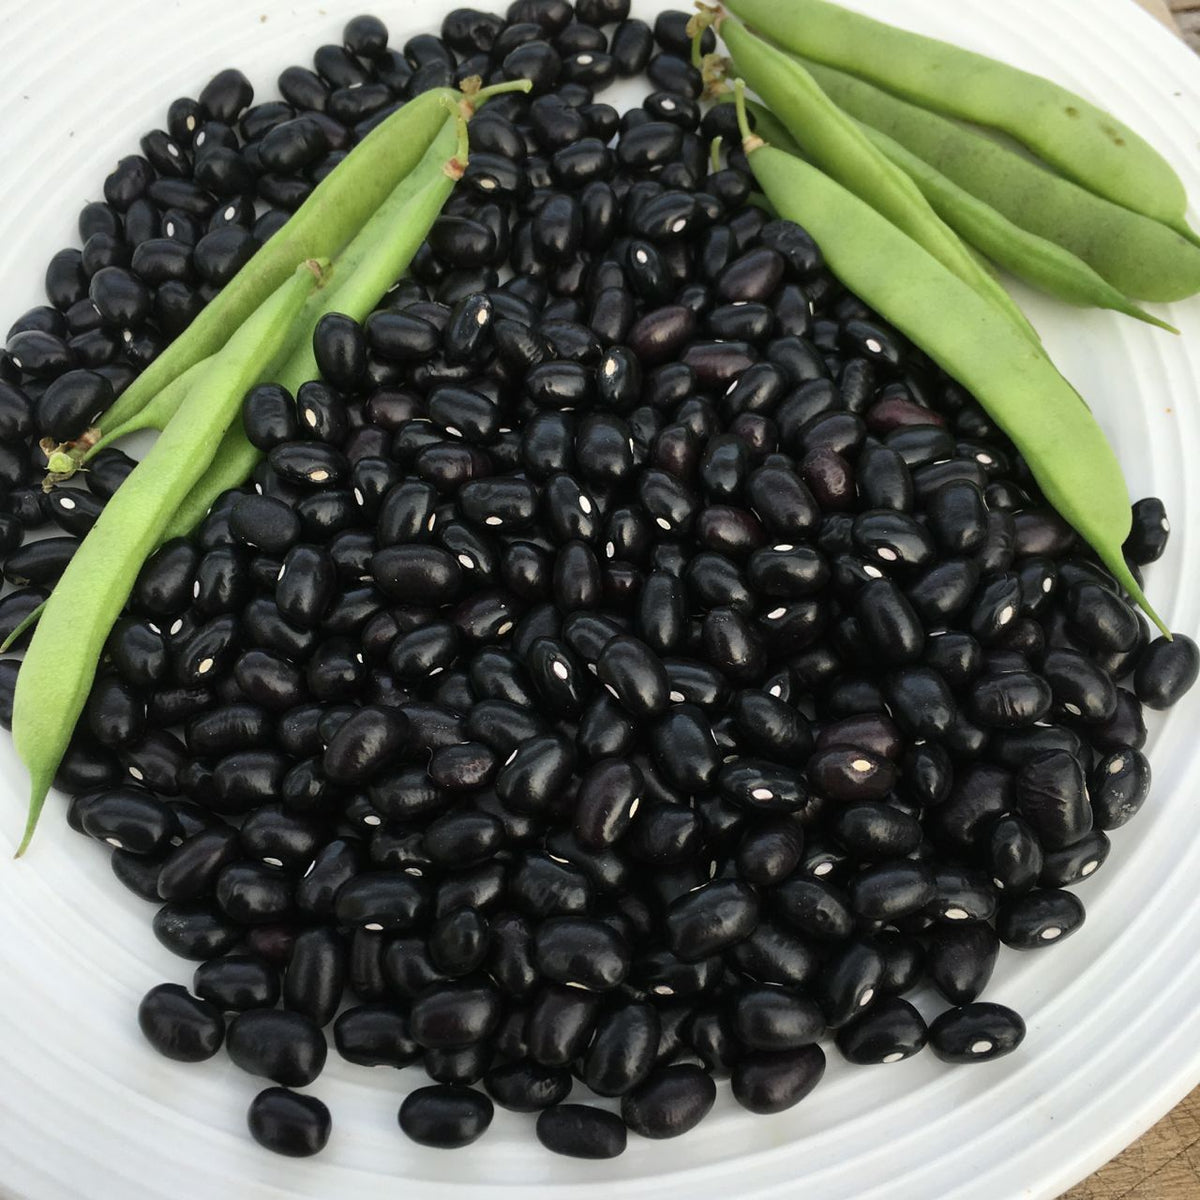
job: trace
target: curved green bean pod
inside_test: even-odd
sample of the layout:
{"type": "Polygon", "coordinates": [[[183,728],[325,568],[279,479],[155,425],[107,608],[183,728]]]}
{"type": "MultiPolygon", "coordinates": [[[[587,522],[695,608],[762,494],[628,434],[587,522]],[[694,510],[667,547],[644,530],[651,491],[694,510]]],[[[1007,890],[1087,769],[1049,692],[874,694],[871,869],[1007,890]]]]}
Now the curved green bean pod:
{"type": "Polygon", "coordinates": [[[801,60],[832,100],[853,117],[886,134],[963,189],[990,205],[1018,226],[1068,249],[1127,297],[1154,302],[1177,301],[1200,291],[1200,250],[1172,228],[1107,200],[1051,171],[979,131],[919,107],[844,72],[801,60]]]}
{"type": "Polygon", "coordinates": [[[739,20],[725,15],[718,27],[739,73],[783,123],[810,161],[870,204],[980,294],[1002,308],[1029,339],[1037,342],[1037,335],[1002,285],[973,257],[955,233],[936,214],[911,179],[889,161],[870,142],[854,122],[833,103],[810,74],[797,61],[750,32],[739,20]]]}
{"type": "Polygon", "coordinates": [[[159,543],[173,513],[211,461],[220,439],[238,417],[243,394],[259,377],[263,366],[286,344],[295,318],[313,288],[321,281],[326,264],[309,261],[301,266],[233,333],[150,450],[108,502],[51,593],[18,674],[14,698],[12,729],[15,747],[31,774],[31,797],[26,827],[17,854],[23,853],[32,836],[46,796],[91,689],[104,644],[125,603],[144,560],[159,543]]]}
{"type": "MultiPolygon", "coordinates": [[[[272,377],[294,393],[304,382],[320,377],[312,347],[312,330],[325,311],[343,312],[362,322],[406,269],[465,167],[467,147],[463,119],[450,117],[419,167],[403,181],[336,261],[338,284],[310,298],[300,318],[304,331],[288,360],[272,377]]],[[[209,469],[179,505],[162,540],[189,534],[208,512],[220,493],[243,484],[263,455],[246,438],[239,421],[226,433],[209,469]]]]}
{"type": "Polygon", "coordinates": [[[864,132],[882,152],[913,179],[938,214],[967,242],[1002,268],[1047,293],[1076,305],[1108,308],[1176,334],[1177,328],[1140,308],[1100,276],[1088,264],[1057,244],[1021,228],[995,209],[962,188],[882,132],[863,125],[864,132]]]}
{"type": "Polygon", "coordinates": [[[1048,501],[1087,541],[1123,587],[1169,637],[1168,629],[1150,606],[1125,561],[1121,547],[1131,527],[1131,505],[1121,468],[1105,435],[1079,394],[1060,374],[1044,351],[1030,342],[1000,312],[866,202],[802,160],[765,144],[744,125],[744,146],[757,181],[781,214],[805,227],[817,241],[831,270],[847,287],[874,308],[978,399],[1023,455],[1048,501]]]}
{"type": "Polygon", "coordinates": [[[1191,239],[1195,236],[1184,221],[1187,199],[1183,184],[1169,163],[1133,130],[1102,109],[1052,81],[950,43],[888,25],[825,0],[726,0],[729,8],[788,49],[870,81],[921,106],[1004,131],[1079,184],[1108,200],[1166,224],[1191,239]]]}

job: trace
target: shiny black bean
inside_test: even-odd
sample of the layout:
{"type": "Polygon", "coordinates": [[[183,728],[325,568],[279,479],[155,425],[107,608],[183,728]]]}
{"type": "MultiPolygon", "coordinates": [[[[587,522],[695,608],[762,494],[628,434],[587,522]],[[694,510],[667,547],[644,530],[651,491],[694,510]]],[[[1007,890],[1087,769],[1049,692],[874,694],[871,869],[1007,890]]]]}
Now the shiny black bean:
{"type": "Polygon", "coordinates": [[[1055,889],[1033,890],[1022,896],[1008,900],[1001,905],[996,924],[997,934],[1005,944],[1016,949],[1031,950],[1054,944],[1075,932],[1084,923],[1085,913],[1083,905],[1073,893],[1055,889]]]}
{"type": "Polygon", "coordinates": [[[167,854],[159,870],[157,887],[160,898],[169,901],[189,901],[197,899],[211,891],[220,872],[238,857],[236,832],[226,826],[198,831],[167,854]]]}
{"type": "Polygon", "coordinates": [[[495,1102],[512,1111],[523,1112],[539,1112],[562,1102],[570,1092],[571,1080],[569,1072],[523,1060],[516,1060],[493,1067],[484,1078],[484,1086],[495,1102]]]}
{"type": "Polygon", "coordinates": [[[944,1061],[955,1063],[990,1061],[1010,1053],[1019,1046],[1025,1035],[1025,1023],[1015,1011],[998,1004],[977,1002],[944,1011],[930,1026],[929,1041],[934,1053],[944,1061]]]}
{"type": "Polygon", "coordinates": [[[618,986],[624,979],[630,967],[629,949],[618,935],[602,922],[585,918],[557,917],[540,924],[535,935],[534,946],[535,963],[542,976],[554,982],[595,991],[606,991],[618,986]]]}
{"type": "Polygon", "coordinates": [[[286,1088],[276,1087],[261,1091],[251,1103],[247,1115],[248,1128],[255,1141],[268,1150],[292,1158],[310,1157],[320,1152],[327,1143],[332,1127],[331,1117],[327,1106],[315,1096],[297,1093],[286,1088]]]}
{"type": "Polygon", "coordinates": [[[326,1061],[327,1047],[323,1034],[311,1019],[299,1013],[289,1011],[260,1009],[240,1012],[230,1023],[225,1040],[229,1056],[237,1066],[251,1074],[263,1076],[287,1087],[305,1086],[319,1075],[326,1061]]]}
{"type": "Polygon", "coordinates": [[[1134,677],[1134,692],[1144,705],[1153,709],[1165,709],[1175,704],[1194,684],[1200,672],[1200,653],[1194,640],[1182,633],[1175,633],[1171,641],[1161,636],[1150,643],[1139,657],[1134,677]]]}
{"type": "Polygon", "coordinates": [[[1052,751],[1035,756],[1021,766],[1015,776],[1015,797],[1017,810],[1035,832],[1040,842],[1046,849],[1059,850],[1076,843],[1092,829],[1092,814],[1084,771],[1078,760],[1066,751],[1052,751]]]}
{"type": "Polygon", "coordinates": [[[211,1058],[220,1048],[225,1032],[221,1014],[212,1004],[191,995],[181,985],[165,983],[152,988],[143,998],[138,1009],[138,1022],[144,1036],[159,1053],[176,1061],[197,1062],[211,1058]]]}
{"type": "Polygon", "coordinates": [[[1162,501],[1155,497],[1148,497],[1135,502],[1132,507],[1132,527],[1123,548],[1127,557],[1137,565],[1143,566],[1159,559],[1165,550],[1170,532],[1170,526],[1162,501]]]}
{"type": "Polygon", "coordinates": [[[927,967],[931,980],[952,1004],[961,1005],[975,1001],[990,980],[999,950],[999,941],[991,926],[984,922],[941,924],[931,932],[926,959],[927,967]]]}
{"type": "Polygon", "coordinates": [[[280,981],[277,971],[263,960],[247,954],[232,954],[203,963],[196,970],[193,979],[194,993],[222,1012],[242,1012],[254,1009],[272,1009],[280,996],[280,981]]]}
{"type": "Polygon", "coordinates": [[[734,880],[716,880],[681,898],[671,905],[666,916],[666,931],[668,943],[674,953],[686,962],[696,962],[735,944],[749,936],[758,920],[759,906],[757,897],[751,888],[734,880]]]}
{"type": "Polygon", "coordinates": [[[133,788],[118,788],[90,795],[82,811],[82,828],[87,834],[114,847],[140,855],[154,855],[166,849],[181,832],[179,825],[171,811],[149,793],[133,788]]]}
{"type": "Polygon", "coordinates": [[[336,895],[335,914],[339,923],[371,930],[404,930],[412,927],[427,911],[429,900],[427,891],[418,880],[406,875],[394,875],[384,872],[364,872],[351,877],[341,888],[336,895]]]}
{"type": "Polygon", "coordinates": [[[1118,749],[1101,759],[1093,769],[1090,792],[1095,827],[1102,830],[1111,830],[1124,824],[1138,812],[1148,795],[1151,781],[1151,772],[1148,760],[1140,751],[1132,749],[1118,749]]]}
{"type": "Polygon", "coordinates": [[[542,1145],[552,1152],[568,1156],[589,1159],[606,1159],[616,1157],[625,1151],[627,1137],[626,1127],[621,1118],[610,1112],[582,1104],[558,1104],[539,1113],[535,1129],[538,1139],[542,1145]]]}
{"type": "Polygon", "coordinates": [[[751,1112],[765,1114],[781,1112],[800,1102],[815,1088],[824,1074],[825,1056],[818,1045],[809,1045],[798,1049],[771,1053],[755,1053],[747,1055],[734,1065],[732,1076],[733,1096],[740,1104],[751,1112]]]}
{"type": "Polygon", "coordinates": [[[410,1035],[407,1017],[391,1004],[367,1003],[341,1012],[334,1024],[334,1041],[339,1054],[347,1061],[365,1066],[383,1066],[404,1067],[416,1061],[422,1052],[410,1035]]]}
{"type": "Polygon", "coordinates": [[[457,560],[446,551],[437,547],[417,545],[392,545],[379,550],[370,558],[370,571],[375,582],[385,594],[408,604],[443,604],[457,598],[462,584],[462,570],[457,560]]]}
{"type": "Polygon", "coordinates": [[[51,382],[36,404],[35,417],[38,430],[58,441],[68,441],[77,437],[105,410],[112,404],[114,396],[112,385],[107,378],[88,370],[72,370],[60,375],[51,382]]]}
{"type": "Polygon", "coordinates": [[[243,931],[215,909],[205,904],[168,903],[158,910],[153,921],[153,929],[156,937],[167,949],[181,957],[203,961],[230,950],[242,937],[243,931]]]}
{"type": "Polygon", "coordinates": [[[1045,855],[1039,883],[1045,888],[1061,888],[1073,885],[1089,877],[1105,863],[1111,848],[1111,842],[1101,830],[1093,830],[1071,846],[1050,852],[1045,855]]]}
{"type": "Polygon", "coordinates": [[[496,1026],[500,1016],[497,994],[488,986],[464,981],[439,985],[423,993],[415,999],[410,1014],[410,1027],[412,1035],[419,1044],[428,1048],[452,1049],[477,1042],[488,1036],[496,1026]]]}
{"type": "Polygon", "coordinates": [[[1013,671],[1005,674],[984,677],[972,686],[969,696],[971,716],[988,729],[1015,729],[1031,726],[1047,715],[1052,703],[1052,694],[1049,686],[1040,676],[1024,671],[1013,671]]]}
{"type": "Polygon", "coordinates": [[[490,1125],[494,1111],[491,1099],[474,1089],[460,1084],[437,1084],[416,1089],[406,1097],[399,1110],[400,1127],[410,1139],[424,1145],[445,1149],[466,1146],[478,1139],[490,1125]]]}
{"type": "Polygon", "coordinates": [[[317,927],[302,931],[296,937],[291,959],[283,980],[283,999],[285,1009],[306,1015],[320,1028],[331,1022],[340,1004],[347,977],[347,949],[341,938],[332,929],[317,927]]]}

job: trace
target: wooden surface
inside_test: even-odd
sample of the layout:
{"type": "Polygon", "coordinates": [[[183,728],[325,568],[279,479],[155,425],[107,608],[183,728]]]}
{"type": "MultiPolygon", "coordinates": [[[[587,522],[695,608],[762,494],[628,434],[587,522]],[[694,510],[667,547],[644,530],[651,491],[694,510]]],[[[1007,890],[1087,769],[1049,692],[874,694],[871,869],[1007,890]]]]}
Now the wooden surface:
{"type": "Polygon", "coordinates": [[[1200,51],[1200,0],[1170,0],[1170,6],[1174,19],[1182,33],[1184,37],[1193,48],[1200,51]]]}
{"type": "Polygon", "coordinates": [[[1200,1195],[1200,1089],[1197,1089],[1138,1141],[1096,1173],[1065,1194],[1061,1200],[1196,1200],[1200,1195]]]}
{"type": "MultiPolygon", "coordinates": [[[[1063,1195],[1060,1200],[1200,1200],[1200,1088],[1197,1088],[1143,1137],[1093,1175],[1063,1195]]],[[[1200,0],[1138,0],[1142,5],[1184,37],[1193,48],[1200,52],[1200,0]]]]}

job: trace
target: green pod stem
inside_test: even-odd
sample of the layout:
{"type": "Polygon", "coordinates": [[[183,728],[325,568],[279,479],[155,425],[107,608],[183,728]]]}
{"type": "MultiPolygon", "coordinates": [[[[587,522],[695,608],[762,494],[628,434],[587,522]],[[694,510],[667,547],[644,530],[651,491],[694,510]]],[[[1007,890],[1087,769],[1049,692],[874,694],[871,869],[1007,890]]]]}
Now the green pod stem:
{"type": "Polygon", "coordinates": [[[312,262],[302,265],[235,331],[145,456],[105,506],[49,596],[17,677],[12,725],[14,743],[31,776],[31,796],[27,822],[18,855],[28,846],[49,790],[93,684],[99,659],[110,631],[125,604],[144,560],[160,543],[174,512],[207,468],[223,435],[237,419],[245,390],[260,376],[263,362],[272,360],[286,342],[295,318],[323,274],[323,264],[312,262]]]}
{"type": "Polygon", "coordinates": [[[1126,297],[1151,302],[1173,302],[1200,292],[1200,249],[1168,226],[1094,194],[980,131],[907,102],[849,74],[803,59],[803,64],[833,101],[852,117],[884,133],[954,183],[1004,215],[1017,226],[1068,249],[1126,297]]]}
{"type": "Polygon", "coordinates": [[[405,270],[450,194],[467,161],[467,125],[460,116],[450,114],[417,168],[399,184],[337,258],[337,284],[313,296],[301,317],[301,335],[296,350],[277,381],[294,393],[303,382],[320,377],[313,348],[313,333],[321,318],[329,313],[341,313],[362,323],[405,270]]]}
{"type": "Polygon", "coordinates": [[[874,147],[854,121],[838,108],[801,64],[752,33],[739,21],[726,15],[718,27],[739,73],[785,126],[809,161],[875,208],[984,297],[1003,309],[1029,340],[1037,342],[1037,334],[999,282],[966,249],[957,235],[938,217],[912,180],[874,147]]]}
{"type": "Polygon", "coordinates": [[[187,327],[117,399],[107,415],[110,427],[123,424],[189,367],[219,350],[228,338],[305,259],[334,258],[404,176],[416,166],[444,124],[447,102],[458,104],[464,95],[450,89],[433,89],[414,98],[370,132],[315,189],[278,232],[266,242],[187,327]]]}
{"type": "Polygon", "coordinates": [[[1188,203],[1183,183],[1168,162],[1133,130],[1102,109],[1053,81],[949,43],[892,26],[824,0],[726,0],[729,8],[785,48],[867,80],[920,106],[1003,131],[1085,188],[1117,204],[1169,225],[1189,238],[1194,237],[1183,217],[1188,203]]]}
{"type": "Polygon", "coordinates": [[[1088,264],[1057,244],[1021,228],[995,209],[962,188],[883,133],[864,125],[864,132],[885,155],[912,178],[934,209],[963,239],[1005,270],[1047,293],[1072,304],[1111,309],[1173,333],[1180,332],[1175,327],[1140,308],[1100,276],[1088,264]]]}
{"type": "Polygon", "coordinates": [[[18,623],[0,646],[0,654],[8,652],[25,632],[38,622],[46,606],[47,601],[43,601],[18,623]]]}
{"type": "MultiPolygon", "coordinates": [[[[744,101],[745,109],[754,119],[753,125],[754,131],[766,141],[777,148],[798,156],[803,156],[803,151],[784,125],[766,106],[747,97],[744,101]]],[[[732,104],[736,101],[735,92],[727,91],[717,96],[717,103],[732,104]]]]}
{"type": "Polygon", "coordinates": [[[1045,352],[1025,338],[1005,316],[868,204],[810,165],[751,136],[745,146],[755,178],[781,214],[807,228],[820,246],[830,268],[843,284],[875,309],[979,400],[1024,456],[1046,498],[1093,548],[1115,577],[1165,634],[1168,629],[1150,606],[1123,558],[1122,545],[1131,527],[1130,499],[1120,465],[1100,426],[1074,388],[1063,378],[1045,352]]]}
{"type": "MultiPolygon", "coordinates": [[[[447,118],[436,142],[437,154],[431,150],[417,171],[400,183],[375,216],[336,261],[337,285],[311,297],[300,318],[304,330],[287,362],[271,377],[295,394],[303,383],[320,376],[312,349],[312,331],[324,312],[343,312],[362,322],[408,267],[446,201],[466,160],[465,127],[460,118],[447,118]]],[[[188,535],[203,518],[223,491],[243,485],[263,455],[245,437],[239,421],[227,431],[210,467],[179,505],[162,540],[188,535]]]]}

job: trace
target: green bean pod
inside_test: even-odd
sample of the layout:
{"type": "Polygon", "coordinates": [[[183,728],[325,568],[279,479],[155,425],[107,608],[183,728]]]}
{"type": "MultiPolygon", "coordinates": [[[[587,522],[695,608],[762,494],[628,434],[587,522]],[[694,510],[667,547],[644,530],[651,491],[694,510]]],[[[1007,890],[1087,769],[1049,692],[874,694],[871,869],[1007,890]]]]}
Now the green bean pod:
{"type": "Polygon", "coordinates": [[[144,560],[158,546],[175,511],[208,466],[225,431],[237,420],[244,392],[261,376],[263,362],[271,361],[287,343],[295,319],[311,291],[321,281],[327,264],[309,261],[300,267],[233,333],[144,458],[107,503],[49,596],[17,677],[12,722],[13,741],[32,778],[28,820],[17,854],[23,853],[32,836],[45,799],[87,699],[106,640],[129,595],[144,560]]]}
{"type": "Polygon", "coordinates": [[[1005,270],[1047,293],[1072,304],[1111,309],[1178,335],[1178,329],[1140,308],[1100,276],[1088,264],[1057,244],[1021,228],[995,209],[962,188],[883,133],[864,125],[862,130],[885,155],[913,179],[934,209],[963,239],[1005,270]]]}
{"type": "Polygon", "coordinates": [[[834,274],[977,398],[1022,453],[1046,499],[1087,541],[1119,582],[1165,634],[1168,630],[1149,604],[1124,559],[1122,545],[1131,527],[1131,504],[1122,471],[1108,440],[1081,397],[1057,370],[1045,352],[1022,335],[1006,317],[871,206],[806,162],[765,144],[745,126],[745,147],[755,178],[781,214],[806,228],[816,240],[834,274]]]}
{"type": "Polygon", "coordinates": [[[804,152],[807,159],[878,210],[980,294],[1002,308],[1027,337],[1036,342],[1038,336],[999,282],[974,258],[955,233],[937,215],[911,179],[879,152],[850,118],[835,105],[801,64],[755,35],[736,19],[725,15],[718,27],[739,72],[779,119],[804,152]]]}
{"type": "Polygon", "coordinates": [[[831,99],[851,116],[888,136],[970,194],[983,201],[1017,225],[1072,252],[1127,297],[1152,302],[1177,301],[1200,291],[1200,250],[1179,233],[1156,220],[1102,198],[976,130],[905,101],[844,72],[802,58],[802,62],[831,99]]]}
{"type": "MultiPolygon", "coordinates": [[[[408,266],[445,203],[466,162],[466,134],[462,119],[447,118],[443,129],[418,168],[399,185],[336,261],[336,285],[312,296],[300,317],[303,331],[290,357],[272,377],[294,393],[304,382],[320,377],[312,347],[312,332],[321,315],[328,311],[342,312],[361,322],[366,318],[408,266]]],[[[210,467],[179,505],[162,540],[188,535],[203,518],[221,493],[244,484],[263,454],[246,439],[239,420],[227,431],[210,467]]]]}
{"type": "Polygon", "coordinates": [[[950,43],[888,25],[825,0],[726,0],[729,8],[789,50],[867,80],[916,104],[1005,132],[1083,187],[1115,203],[1171,226],[1188,238],[1196,237],[1184,221],[1187,199],[1184,186],[1170,164],[1133,130],[1102,109],[1052,81],[950,43]]]}

